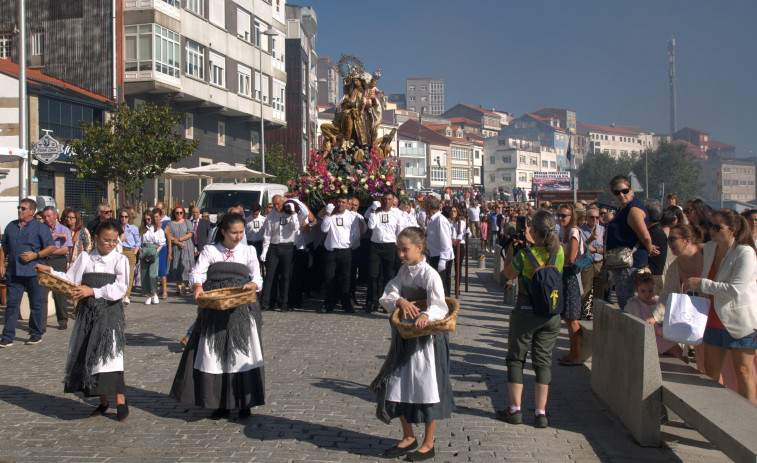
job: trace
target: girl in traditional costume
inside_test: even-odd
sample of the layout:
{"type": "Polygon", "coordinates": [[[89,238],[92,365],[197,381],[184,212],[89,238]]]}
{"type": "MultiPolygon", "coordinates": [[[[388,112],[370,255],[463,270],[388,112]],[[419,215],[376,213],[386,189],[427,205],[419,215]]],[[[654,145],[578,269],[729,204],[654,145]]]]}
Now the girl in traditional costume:
{"type": "MultiPolygon", "coordinates": [[[[386,457],[395,457],[416,450],[406,456],[409,461],[423,461],[434,457],[434,435],[437,419],[449,418],[454,407],[453,395],[449,375],[449,339],[447,333],[440,333],[404,340],[392,324],[392,343],[386,360],[379,373],[370,386],[377,398],[377,417],[388,424],[392,418],[400,417],[403,437],[399,444],[383,452],[386,457]],[[413,432],[412,423],[425,423],[425,436],[420,448],[413,432]]],[[[388,312],[397,308],[402,311],[401,320],[412,320],[416,328],[422,329],[430,322],[442,320],[448,313],[441,276],[424,260],[425,234],[419,227],[408,227],[401,232],[397,240],[398,253],[403,264],[396,277],[389,282],[379,302],[388,312]],[[428,308],[422,312],[411,302],[425,298],[428,308]]]]}
{"type": "Polygon", "coordinates": [[[129,280],[129,264],[126,256],[114,251],[118,243],[118,232],[115,223],[105,221],[98,225],[94,234],[95,249],[89,252],[82,251],[66,273],[53,271],[48,266],[38,265],[34,269],[50,271],[53,275],[78,285],[74,292],[77,315],[70,341],[68,356],[65,369],[64,393],[82,392],[87,396],[100,396],[100,404],[89,416],[102,416],[109,407],[108,395],[116,395],[117,419],[122,422],[129,414],[125,394],[124,367],[124,348],[125,344],[123,299],[127,292],[129,280]]]}
{"type": "MultiPolygon", "coordinates": [[[[170,393],[171,397],[180,402],[215,409],[209,418],[214,419],[229,418],[231,408],[238,408],[240,419],[251,416],[251,407],[264,404],[264,375],[261,333],[262,318],[259,303],[255,302],[226,310],[199,309],[194,328],[182,356],[170,393]]],[[[204,247],[190,275],[195,300],[209,290],[231,287],[241,287],[259,291],[263,285],[255,248],[245,243],[245,220],[239,213],[227,213],[220,222],[214,244],[204,247]]]]}

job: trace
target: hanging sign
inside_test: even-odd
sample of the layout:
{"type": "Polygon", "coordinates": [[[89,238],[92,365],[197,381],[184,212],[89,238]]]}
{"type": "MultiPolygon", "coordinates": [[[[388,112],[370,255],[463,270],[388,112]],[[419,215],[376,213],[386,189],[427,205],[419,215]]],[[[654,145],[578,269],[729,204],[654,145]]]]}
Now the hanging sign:
{"type": "Polygon", "coordinates": [[[45,164],[49,164],[58,158],[61,152],[61,144],[48,133],[46,133],[43,137],[33,145],[30,151],[34,157],[45,164]]]}

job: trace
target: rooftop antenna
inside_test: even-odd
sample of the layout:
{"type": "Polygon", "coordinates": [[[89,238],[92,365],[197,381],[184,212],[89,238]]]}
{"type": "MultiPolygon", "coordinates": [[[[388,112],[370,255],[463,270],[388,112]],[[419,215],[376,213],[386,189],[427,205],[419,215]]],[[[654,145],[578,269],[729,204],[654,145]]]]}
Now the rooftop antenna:
{"type": "Polygon", "coordinates": [[[675,61],[675,49],[676,45],[675,38],[671,37],[668,42],[669,72],[670,111],[670,131],[671,137],[677,130],[676,88],[675,61]]]}

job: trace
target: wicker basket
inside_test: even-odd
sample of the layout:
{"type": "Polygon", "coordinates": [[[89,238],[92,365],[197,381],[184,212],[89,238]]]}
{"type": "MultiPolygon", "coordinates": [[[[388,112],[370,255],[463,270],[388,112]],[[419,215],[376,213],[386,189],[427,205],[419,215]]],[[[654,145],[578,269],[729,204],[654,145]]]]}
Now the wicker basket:
{"type": "Polygon", "coordinates": [[[220,310],[227,310],[241,305],[252,304],[256,302],[256,292],[253,290],[243,290],[242,287],[230,287],[219,289],[206,291],[203,295],[198,297],[197,300],[200,308],[220,310]]]}
{"type": "MultiPolygon", "coordinates": [[[[454,331],[456,327],[456,322],[459,309],[459,301],[453,298],[444,298],[449,310],[448,314],[444,319],[428,323],[426,327],[422,329],[415,328],[413,324],[407,323],[402,323],[400,319],[401,309],[395,310],[391,317],[391,321],[397,328],[403,339],[408,339],[437,333],[454,331]]],[[[423,311],[426,307],[426,300],[421,300],[412,303],[423,311]]]]}
{"type": "Polygon", "coordinates": [[[53,275],[49,272],[44,270],[38,270],[38,283],[42,286],[56,293],[61,294],[69,298],[73,299],[73,292],[76,288],[78,286],[63,279],[53,275]]]}

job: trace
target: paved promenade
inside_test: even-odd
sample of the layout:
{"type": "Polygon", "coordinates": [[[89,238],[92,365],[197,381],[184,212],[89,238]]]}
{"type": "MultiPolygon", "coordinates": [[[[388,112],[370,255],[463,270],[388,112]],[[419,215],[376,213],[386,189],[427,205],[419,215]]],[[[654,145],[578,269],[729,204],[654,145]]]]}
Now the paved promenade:
{"type": "MultiPolygon", "coordinates": [[[[389,322],[385,314],[315,314],[316,302],[296,313],[264,312],[263,342],[266,365],[266,405],[253,410],[252,418],[215,421],[204,419],[211,411],[176,403],[167,396],[182,351],[179,341],[196,314],[191,299],[174,296],[156,306],[145,306],[138,295],[127,309],[126,382],[131,415],[123,424],[116,421],[114,407],[102,418],[87,418],[97,401],[62,393],[62,373],[70,331],[56,331],[54,317],[41,345],[23,346],[27,336],[22,323],[14,346],[0,351],[0,462],[288,462],[332,462],[379,461],[382,450],[394,444],[401,434],[398,422],[386,425],[374,418],[374,399],[367,387],[379,369],[388,346],[389,322]]],[[[439,422],[436,438],[437,461],[559,462],[728,461],[694,432],[681,426],[665,427],[667,446],[651,449],[638,447],[619,423],[590,392],[588,369],[555,366],[549,403],[550,429],[534,429],[532,413],[524,413],[525,425],[513,426],[494,420],[493,411],[507,405],[505,357],[509,307],[503,306],[501,289],[494,285],[489,272],[471,272],[469,293],[463,293],[457,331],[451,334],[452,383],[458,410],[451,419],[439,422]]],[[[533,376],[528,365],[524,409],[533,409],[533,376]]],[[[567,336],[564,329],[554,356],[563,354],[567,347],[567,336]]]]}

